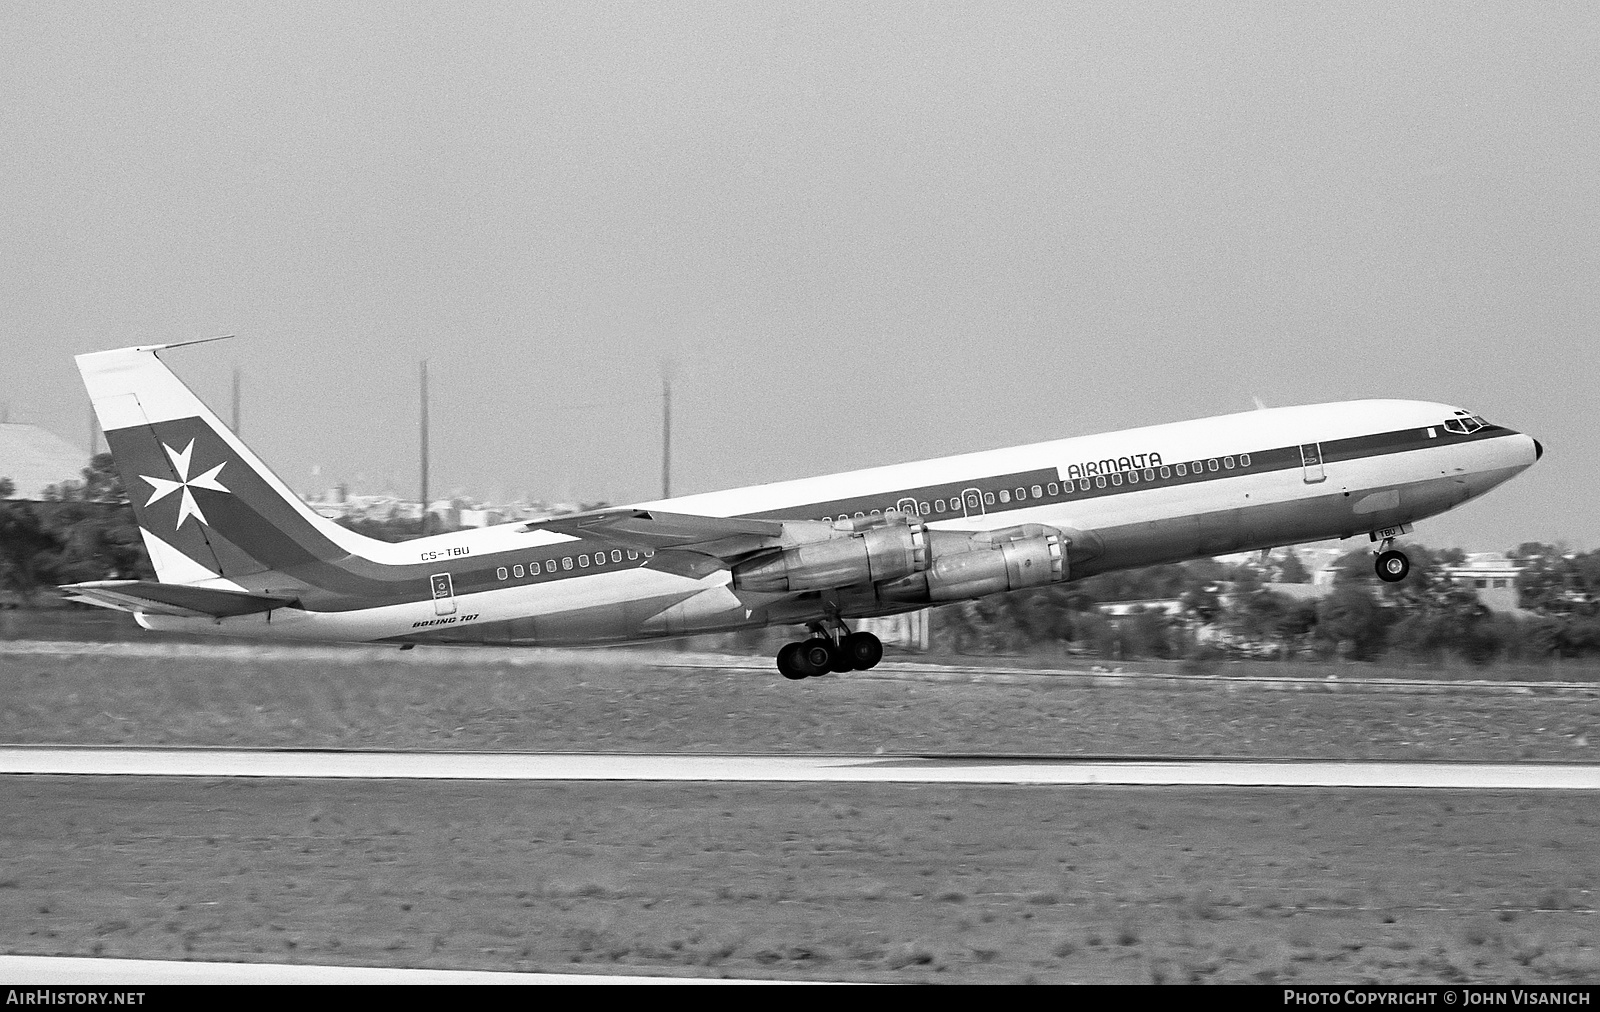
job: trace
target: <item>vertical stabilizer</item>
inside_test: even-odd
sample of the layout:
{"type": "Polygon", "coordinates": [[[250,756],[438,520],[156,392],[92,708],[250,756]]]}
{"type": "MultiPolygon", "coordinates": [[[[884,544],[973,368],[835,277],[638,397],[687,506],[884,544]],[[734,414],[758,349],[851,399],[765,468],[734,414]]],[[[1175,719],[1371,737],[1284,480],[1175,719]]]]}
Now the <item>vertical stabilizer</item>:
{"type": "Polygon", "coordinates": [[[351,532],[314,513],[157,357],[158,345],[79,355],[76,359],[160,581],[189,584],[219,579],[259,586],[269,574],[291,574],[356,556],[370,558],[385,545],[351,532]]]}

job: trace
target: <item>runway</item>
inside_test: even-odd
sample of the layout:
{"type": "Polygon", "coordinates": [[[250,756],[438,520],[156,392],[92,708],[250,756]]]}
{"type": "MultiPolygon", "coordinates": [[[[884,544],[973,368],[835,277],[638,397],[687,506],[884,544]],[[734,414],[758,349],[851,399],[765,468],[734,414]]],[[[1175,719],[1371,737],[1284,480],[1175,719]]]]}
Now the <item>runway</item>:
{"type": "Polygon", "coordinates": [[[327,985],[457,985],[778,984],[792,981],[682,976],[520,972],[267,963],[77,957],[0,955],[0,985],[112,986],[119,990],[150,985],[273,985],[296,984],[327,985]]]}
{"type": "Polygon", "coordinates": [[[1061,785],[1332,788],[1400,788],[1600,791],[1600,765],[1529,763],[1519,764],[1352,762],[1222,759],[1086,759],[1074,757],[640,754],[324,751],[15,746],[0,748],[0,775],[142,776],[159,777],[549,781],[623,781],[1061,785]]]}

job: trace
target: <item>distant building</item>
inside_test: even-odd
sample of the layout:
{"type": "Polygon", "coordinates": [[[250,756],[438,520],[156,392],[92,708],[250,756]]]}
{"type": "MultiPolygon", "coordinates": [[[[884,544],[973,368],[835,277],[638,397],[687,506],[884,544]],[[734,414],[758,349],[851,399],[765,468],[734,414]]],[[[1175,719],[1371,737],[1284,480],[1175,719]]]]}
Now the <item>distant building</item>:
{"type": "Polygon", "coordinates": [[[1184,615],[1185,606],[1180,598],[1123,601],[1100,602],[1094,606],[1096,611],[1109,618],[1125,618],[1136,614],[1157,613],[1172,617],[1184,615]]]}
{"type": "MultiPolygon", "coordinates": [[[[1334,588],[1332,579],[1326,581],[1316,580],[1312,583],[1267,583],[1263,585],[1266,590],[1298,602],[1315,602],[1327,597],[1331,594],[1334,588]]],[[[1319,571],[1315,576],[1328,571],[1319,571]]]]}
{"type": "Polygon", "coordinates": [[[1463,563],[1443,568],[1444,575],[1454,582],[1474,589],[1480,602],[1492,611],[1515,612],[1520,610],[1517,582],[1518,570],[1517,564],[1502,553],[1494,552],[1468,553],[1463,563]]]}
{"type": "Polygon", "coordinates": [[[16,488],[8,498],[23,500],[43,500],[47,487],[69,481],[80,481],[88,459],[82,449],[35,425],[19,423],[0,423],[0,478],[8,478],[16,488]]]}
{"type": "Polygon", "coordinates": [[[851,624],[855,631],[873,633],[885,644],[921,651],[929,649],[930,609],[921,609],[894,615],[854,619],[851,624]]]}

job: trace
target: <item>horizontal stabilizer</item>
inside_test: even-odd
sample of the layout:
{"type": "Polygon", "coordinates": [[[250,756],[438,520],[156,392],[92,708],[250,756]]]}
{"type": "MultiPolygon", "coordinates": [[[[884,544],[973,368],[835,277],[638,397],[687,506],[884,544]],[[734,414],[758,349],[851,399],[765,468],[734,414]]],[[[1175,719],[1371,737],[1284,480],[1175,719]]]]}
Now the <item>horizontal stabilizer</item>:
{"type": "Polygon", "coordinates": [[[731,518],[721,518],[629,508],[621,508],[562,516],[527,524],[524,531],[547,530],[575,536],[606,539],[620,544],[652,551],[674,549],[693,551],[725,558],[738,556],[769,546],[782,536],[784,528],[782,522],[731,518]]]}
{"type": "Polygon", "coordinates": [[[218,618],[260,613],[297,604],[297,599],[243,592],[146,581],[96,581],[63,586],[68,599],[123,611],[186,617],[204,616],[218,618]]]}

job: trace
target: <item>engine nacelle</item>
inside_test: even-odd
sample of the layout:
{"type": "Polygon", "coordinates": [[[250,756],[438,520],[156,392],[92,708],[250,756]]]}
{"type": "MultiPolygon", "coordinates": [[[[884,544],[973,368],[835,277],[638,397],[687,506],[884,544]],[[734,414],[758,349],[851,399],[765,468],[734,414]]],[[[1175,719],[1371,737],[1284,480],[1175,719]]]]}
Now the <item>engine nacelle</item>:
{"type": "Polygon", "coordinates": [[[907,520],[854,531],[855,524],[845,521],[833,526],[838,534],[828,539],[801,545],[741,564],[733,569],[733,585],[739,590],[780,593],[830,589],[897,580],[928,569],[927,529],[919,521],[907,520]]]}
{"type": "Polygon", "coordinates": [[[887,601],[931,603],[968,599],[995,593],[1062,582],[1069,578],[1069,552],[1073,541],[1059,530],[1034,524],[968,535],[955,532],[932,532],[930,544],[931,564],[926,570],[879,587],[880,598],[887,601]]]}

